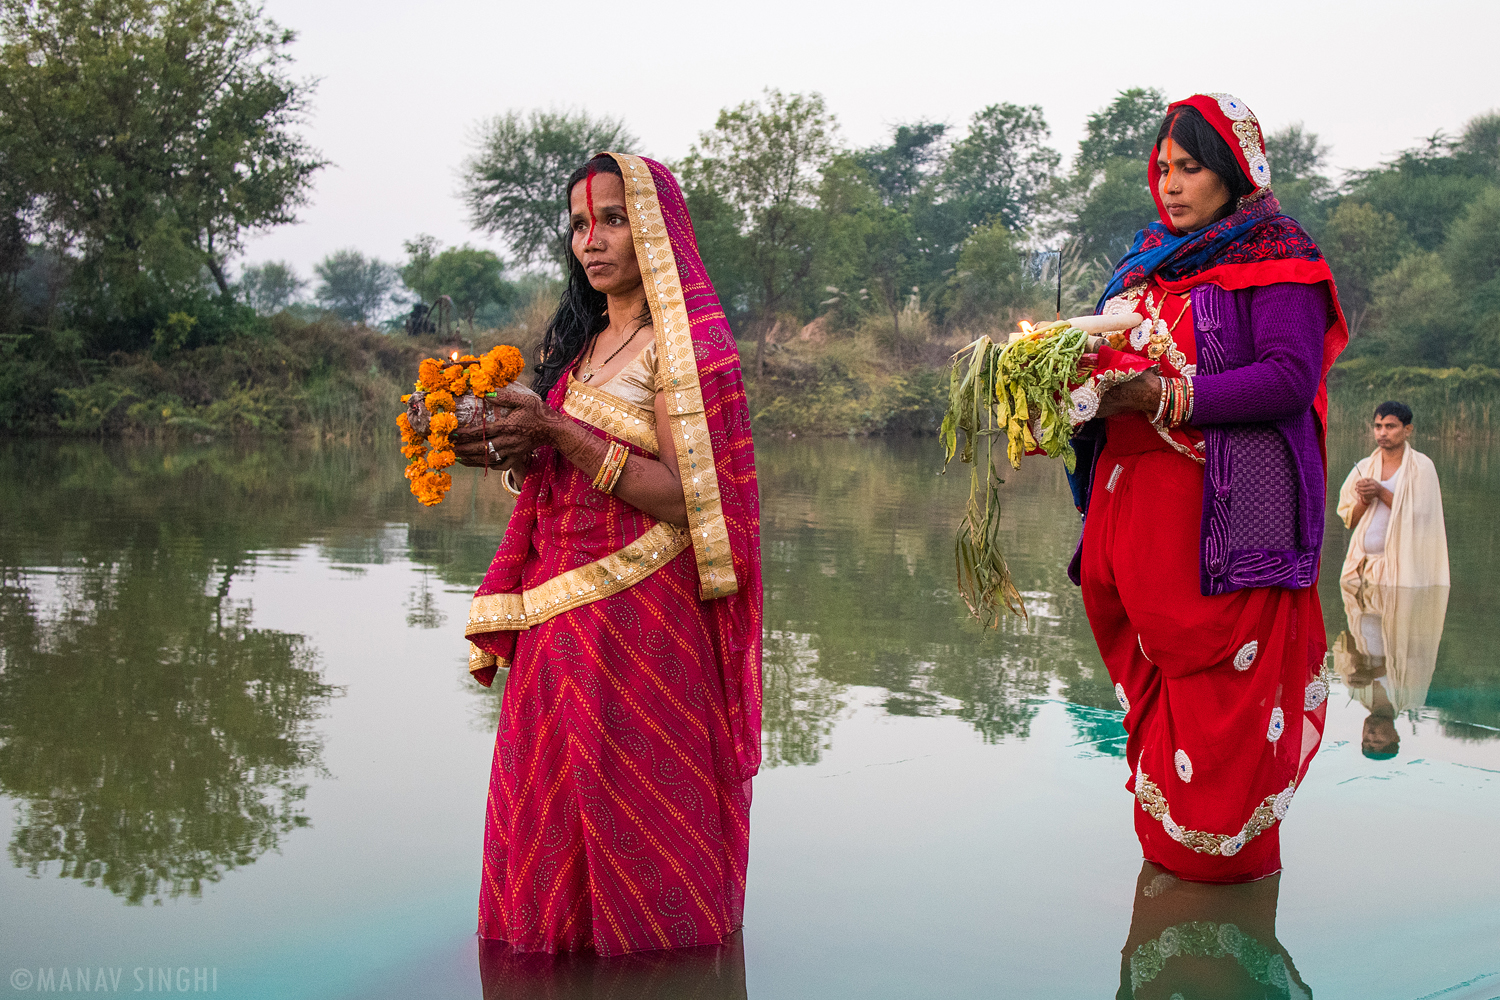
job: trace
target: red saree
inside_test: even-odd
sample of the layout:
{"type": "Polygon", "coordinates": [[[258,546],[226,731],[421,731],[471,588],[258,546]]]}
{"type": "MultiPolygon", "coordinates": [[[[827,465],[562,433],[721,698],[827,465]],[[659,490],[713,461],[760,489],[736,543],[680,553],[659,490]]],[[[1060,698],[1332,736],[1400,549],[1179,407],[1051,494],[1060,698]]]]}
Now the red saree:
{"type": "Polygon", "coordinates": [[[600,436],[623,442],[635,453],[655,457],[659,432],[673,434],[690,522],[687,530],[660,523],[611,495],[592,489],[590,478],[547,447],[537,452],[500,548],[473,601],[467,628],[474,677],[488,685],[500,665],[510,667],[497,736],[486,821],[478,933],[522,952],[590,950],[602,955],[720,943],[742,924],[751,782],[760,762],[761,593],[758,497],[748,414],[735,343],[702,265],[680,188],[665,167],[644,158],[614,154],[624,176],[630,219],[655,329],[658,391],[669,394],[670,428],[656,428],[654,413],[566,377],[554,387],[548,402],[600,436]]]}
{"type": "MultiPolygon", "coordinates": [[[[1326,706],[1308,704],[1306,692],[1327,647],[1316,588],[1259,587],[1206,597],[1200,591],[1198,525],[1202,508],[1204,469],[1188,455],[1202,436],[1189,426],[1164,435],[1139,412],[1110,418],[1107,442],[1099,459],[1083,539],[1081,575],[1085,610],[1125,715],[1136,831],[1146,859],[1190,881],[1242,882],[1280,870],[1279,829],[1295,790],[1320,742],[1326,706]]],[[[1169,295],[1160,315],[1172,328],[1180,362],[1191,367],[1196,361],[1187,298],[1169,295]]],[[[1166,374],[1178,374],[1170,350],[1157,361],[1166,374]]]]}
{"type": "MultiPolygon", "coordinates": [[[[1106,442],[1094,468],[1081,549],[1081,585],[1089,621],[1125,715],[1136,831],[1146,860],[1192,881],[1243,883],[1280,870],[1279,826],[1322,738],[1328,688],[1322,672],[1327,643],[1316,587],[1251,586],[1210,595],[1200,576],[1205,497],[1204,436],[1188,425],[1168,433],[1137,412],[1108,418],[1106,442]]],[[[1259,125],[1247,107],[1227,95],[1198,95],[1181,103],[1197,108],[1229,144],[1257,191],[1242,202],[1240,212],[1198,234],[1176,234],[1164,209],[1116,274],[1112,287],[1124,290],[1101,305],[1104,312],[1137,312],[1145,322],[1131,334],[1128,352],[1101,351],[1101,368],[1124,373],[1155,364],[1165,376],[1196,376],[1199,359],[1189,289],[1209,281],[1229,291],[1289,283],[1327,286],[1335,320],[1321,336],[1322,369],[1312,406],[1322,447],[1328,368],[1347,339],[1330,273],[1310,240],[1282,238],[1301,231],[1278,214],[1258,226],[1256,202],[1273,204],[1259,125]],[[1151,256],[1171,236],[1178,250],[1151,256]]],[[[1155,194],[1158,173],[1152,153],[1151,178],[1155,194]]],[[[1280,516],[1269,502],[1263,517],[1280,516]]]]}

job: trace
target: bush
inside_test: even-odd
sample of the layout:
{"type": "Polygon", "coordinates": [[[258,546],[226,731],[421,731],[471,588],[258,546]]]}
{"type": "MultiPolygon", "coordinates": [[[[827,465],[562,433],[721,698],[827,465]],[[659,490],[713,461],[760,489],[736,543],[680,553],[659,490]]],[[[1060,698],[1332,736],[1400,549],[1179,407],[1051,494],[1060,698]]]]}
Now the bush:
{"type": "MultiPolygon", "coordinates": [[[[0,412],[6,430],[92,435],[243,434],[301,433],[365,438],[387,433],[425,347],[421,341],[384,335],[328,318],[308,322],[286,313],[255,325],[253,331],[216,343],[180,350],[115,353],[106,364],[49,365],[44,344],[0,374],[0,388],[15,387],[26,391],[5,395],[6,405],[0,412]]],[[[164,328],[163,342],[200,328],[180,317],[164,328]]]]}
{"type": "Polygon", "coordinates": [[[922,363],[907,367],[877,345],[875,324],[857,329],[852,335],[822,345],[795,341],[770,355],[765,376],[750,385],[750,407],[753,426],[758,433],[849,434],[935,434],[947,403],[948,381],[945,370],[922,363]]]}
{"type": "Polygon", "coordinates": [[[1493,418],[1500,417],[1500,369],[1476,365],[1465,368],[1432,368],[1382,365],[1376,358],[1358,358],[1336,364],[1329,378],[1330,424],[1363,427],[1369,423],[1376,404],[1395,398],[1411,406],[1424,432],[1450,436],[1490,435],[1493,418]]]}

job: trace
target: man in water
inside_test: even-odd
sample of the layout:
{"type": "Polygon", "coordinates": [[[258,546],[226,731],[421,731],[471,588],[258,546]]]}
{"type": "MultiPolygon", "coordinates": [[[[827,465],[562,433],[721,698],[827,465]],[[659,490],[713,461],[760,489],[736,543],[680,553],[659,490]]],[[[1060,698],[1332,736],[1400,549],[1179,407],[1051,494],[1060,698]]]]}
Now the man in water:
{"type": "Polygon", "coordinates": [[[1432,461],[1410,446],[1413,416],[1408,406],[1392,400],[1376,407],[1373,426],[1377,449],[1351,470],[1340,492],[1338,512],[1353,534],[1339,580],[1349,629],[1334,642],[1335,665],[1354,698],[1369,708],[1362,739],[1364,756],[1383,761],[1399,751],[1398,716],[1423,705],[1433,675],[1445,617],[1449,578],[1447,547],[1440,489],[1432,461]]]}
{"type": "Polygon", "coordinates": [[[1413,430],[1413,411],[1403,403],[1388,400],[1376,407],[1373,426],[1377,449],[1351,470],[1340,491],[1338,512],[1346,526],[1354,529],[1341,574],[1341,581],[1408,587],[1449,585],[1446,536],[1440,487],[1433,462],[1408,444],[1413,430]]]}

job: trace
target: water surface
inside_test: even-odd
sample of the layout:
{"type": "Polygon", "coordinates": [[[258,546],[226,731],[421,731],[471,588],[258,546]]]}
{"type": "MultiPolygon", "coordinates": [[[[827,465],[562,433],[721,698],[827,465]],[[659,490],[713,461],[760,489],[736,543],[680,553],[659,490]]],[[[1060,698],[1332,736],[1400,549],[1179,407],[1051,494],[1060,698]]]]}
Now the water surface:
{"type": "MultiPolygon", "coordinates": [[[[756,782],[746,930],[715,954],[538,969],[490,956],[490,996],[1029,996],[1500,997],[1500,682],[1491,605],[1500,577],[1492,498],[1500,487],[1500,453],[1486,446],[1429,444],[1444,486],[1454,576],[1434,672],[1419,701],[1398,712],[1399,751],[1384,761],[1360,754],[1367,707],[1335,684],[1326,739],[1283,833],[1284,875],[1251,891],[1212,894],[1143,873],[1131,826],[1119,713],[1075,590],[1061,572],[1078,530],[1059,468],[1035,462],[1005,485],[1008,553],[1031,616],[984,634],[966,616],[952,585],[952,531],[968,487],[964,470],[937,477],[934,441],[761,441],[766,607],[766,767],[756,782]]],[[[480,996],[473,932],[485,791],[500,691],[469,682],[461,630],[470,593],[501,536],[509,507],[497,483],[464,472],[444,505],[425,511],[406,492],[395,450],[17,443],[0,446],[0,698],[1,980],[17,995],[104,979],[112,993],[197,986],[240,997],[480,996]]],[[[1321,588],[1331,640],[1349,626],[1330,566],[1321,588]]],[[[1368,447],[1349,435],[1330,448],[1334,483],[1368,447]]],[[[1335,564],[1347,535],[1332,519],[1326,564],[1335,564]]]]}

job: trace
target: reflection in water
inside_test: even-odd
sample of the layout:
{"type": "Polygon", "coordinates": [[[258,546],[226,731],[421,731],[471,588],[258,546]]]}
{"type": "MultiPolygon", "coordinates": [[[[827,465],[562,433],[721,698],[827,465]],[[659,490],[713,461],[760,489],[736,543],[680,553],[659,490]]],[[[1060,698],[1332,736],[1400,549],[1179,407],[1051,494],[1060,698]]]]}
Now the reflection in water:
{"type": "Polygon", "coordinates": [[[763,663],[763,719],[770,720],[763,725],[763,765],[767,767],[816,763],[829,745],[831,731],[846,703],[841,686],[817,674],[817,654],[808,635],[767,629],[765,633],[763,663]]]}
{"type": "Polygon", "coordinates": [[[300,636],[252,628],[249,607],[225,599],[232,568],[205,594],[206,565],[192,545],[158,544],[159,539],[57,578],[56,605],[44,611],[18,577],[7,577],[0,598],[0,788],[18,800],[18,818],[8,851],[15,865],[39,876],[56,861],[61,876],[103,886],[131,903],[201,892],[202,885],[276,847],[281,837],[307,822],[300,805],[307,786],[299,778],[317,767],[320,747],[310,725],[334,691],[320,679],[313,652],[300,636]]]}
{"type": "MultiPolygon", "coordinates": [[[[988,741],[1027,736],[1032,719],[1056,681],[1069,701],[1110,712],[1117,708],[1111,685],[1094,652],[1080,598],[1061,573],[1076,538],[1077,521],[1059,465],[1036,463],[1013,477],[1006,500],[1006,541],[1013,571],[1031,612],[1031,622],[1004,621],[1000,630],[985,633],[969,620],[953,586],[952,533],[966,497],[966,482],[937,476],[941,456],[930,440],[773,442],[758,449],[766,594],[765,715],[766,764],[809,764],[818,761],[851,685],[883,688],[885,711],[896,716],[952,715],[966,720],[988,741]]],[[[1093,717],[1083,719],[1082,741],[1100,739],[1093,717]]],[[[1121,735],[1117,712],[1103,723],[1121,735]]]]}
{"type": "Polygon", "coordinates": [[[1094,752],[1113,757],[1124,758],[1127,738],[1123,725],[1123,712],[1118,710],[1100,709],[1068,703],[1065,709],[1079,735],[1078,745],[1092,747],[1094,752]]]}
{"type": "Polygon", "coordinates": [[[420,576],[420,583],[412,588],[406,602],[407,615],[406,619],[407,627],[429,629],[442,628],[447,622],[447,615],[441,610],[436,595],[432,589],[429,572],[424,569],[420,576]]]}
{"type": "Polygon", "coordinates": [[[1146,1000],[1150,998],[1209,998],[1225,1000],[1310,1000],[1312,994],[1299,976],[1289,955],[1276,938],[1275,927],[1280,874],[1239,885],[1218,885],[1180,880],[1145,861],[1137,882],[1130,932],[1122,952],[1121,983],[1116,1000],[1146,1000]]]}
{"type": "MultiPolygon", "coordinates": [[[[1490,741],[1500,737],[1500,665],[1494,656],[1493,597],[1500,585],[1500,534],[1493,513],[1495,496],[1500,487],[1500,452],[1493,443],[1486,445],[1467,439],[1418,442],[1417,446],[1434,460],[1441,478],[1452,582],[1442,626],[1441,647],[1424,701],[1429,711],[1420,713],[1421,720],[1435,718],[1444,737],[1466,741],[1490,741]]],[[[1329,438],[1329,468],[1347,468],[1369,453],[1368,437],[1351,435],[1329,438]]],[[[1331,633],[1337,633],[1342,625],[1335,610],[1344,600],[1336,573],[1324,572],[1321,581],[1323,604],[1331,633]]],[[[1325,550],[1336,563],[1351,534],[1336,517],[1330,516],[1325,537],[1325,550]]]]}
{"type": "Polygon", "coordinates": [[[105,888],[132,904],[190,895],[276,847],[285,835],[309,821],[302,811],[307,776],[318,771],[321,747],[312,725],[336,690],[322,681],[315,652],[302,636],[253,627],[250,605],[228,597],[236,575],[254,566],[256,548],[285,539],[289,517],[317,524],[316,504],[276,502],[338,488],[338,470],[279,467],[268,454],[168,453],[63,446],[38,456],[34,447],[9,446],[0,457],[0,504],[5,513],[0,539],[0,790],[14,798],[17,816],[7,853],[15,864],[35,877],[50,871],[105,888]]]}
{"type": "MultiPolygon", "coordinates": [[[[445,593],[478,583],[504,530],[511,502],[494,483],[462,471],[447,502],[428,511],[407,492],[396,448],[181,447],[13,441],[0,444],[0,788],[17,802],[10,858],[30,873],[56,869],[137,902],[188,893],[257,857],[302,823],[301,794],[319,759],[311,722],[332,695],[303,637],[255,628],[250,607],[229,597],[233,580],[305,545],[344,570],[407,559],[423,568],[402,611],[411,627],[443,630],[445,593]]],[[[816,764],[858,686],[878,689],[889,714],[960,717],[986,741],[1026,737],[1041,702],[1064,697],[1081,752],[1120,753],[1124,741],[1112,686],[1097,657],[1078,593],[1062,575],[1079,530],[1058,463],[1030,463],[1005,485],[1005,546],[1032,617],[984,634],[969,620],[953,589],[952,532],[966,495],[966,482],[937,476],[938,453],[932,441],[765,441],[759,450],[766,592],[766,765],[816,764]]],[[[1451,551],[1455,588],[1446,614],[1413,608],[1412,620],[1434,622],[1428,650],[1377,682],[1367,664],[1346,674],[1386,719],[1425,699],[1449,737],[1490,741],[1500,736],[1500,681],[1492,654],[1491,595],[1500,583],[1500,536],[1489,513],[1500,470],[1473,450],[1435,450],[1456,543],[1451,551]]],[[[475,725],[492,733],[504,684],[486,690],[468,681],[464,643],[454,640],[451,682],[469,693],[475,725]]],[[[1359,627],[1350,627],[1351,651],[1368,656],[1359,627]]],[[[1337,583],[1325,573],[1325,608],[1334,606],[1337,583]]],[[[1328,545],[1346,537],[1335,521],[1328,545]]],[[[1350,437],[1350,460],[1365,444],[1350,437]]]]}
{"type": "Polygon", "coordinates": [[[1374,759],[1390,759],[1399,752],[1400,735],[1395,722],[1403,712],[1413,712],[1424,705],[1436,668],[1449,594],[1447,586],[1414,588],[1363,584],[1357,580],[1343,582],[1341,590],[1348,627],[1334,642],[1335,666],[1354,698],[1368,709],[1362,736],[1362,753],[1374,759]]]}
{"type": "MultiPolygon", "coordinates": [[[[1040,704],[1056,693],[1065,699],[1081,752],[1123,754],[1124,736],[1113,686],[1098,657],[1077,589],[1062,572],[1078,536],[1078,522],[1059,463],[1031,463],[1007,476],[1003,532],[1008,562],[1031,613],[1028,623],[1006,618],[999,631],[983,632],[969,620],[953,587],[952,534],[966,496],[965,482],[935,475],[939,463],[932,441],[767,441],[758,448],[766,593],[765,732],[767,766],[817,762],[854,685],[883,689],[883,709],[893,715],[950,715],[967,721],[987,741],[1026,738],[1040,704]]],[[[1500,481],[1500,463],[1476,463],[1474,449],[1456,452],[1429,449],[1442,474],[1451,530],[1465,535],[1449,552],[1457,588],[1427,698],[1447,736],[1475,740],[1500,738],[1500,671],[1489,654],[1491,610],[1487,596],[1500,581],[1500,537],[1488,510],[1500,481]]],[[[1331,440],[1332,461],[1367,453],[1364,437],[1331,440]]],[[[1337,606],[1337,574],[1323,574],[1325,610],[1337,606]]],[[[1348,533],[1334,518],[1325,543],[1335,552],[1348,533]]]]}
{"type": "Polygon", "coordinates": [[[634,953],[605,959],[586,952],[557,954],[516,952],[503,942],[479,939],[479,961],[484,1000],[744,1000],[747,996],[742,932],[737,932],[720,946],[634,953]]]}

